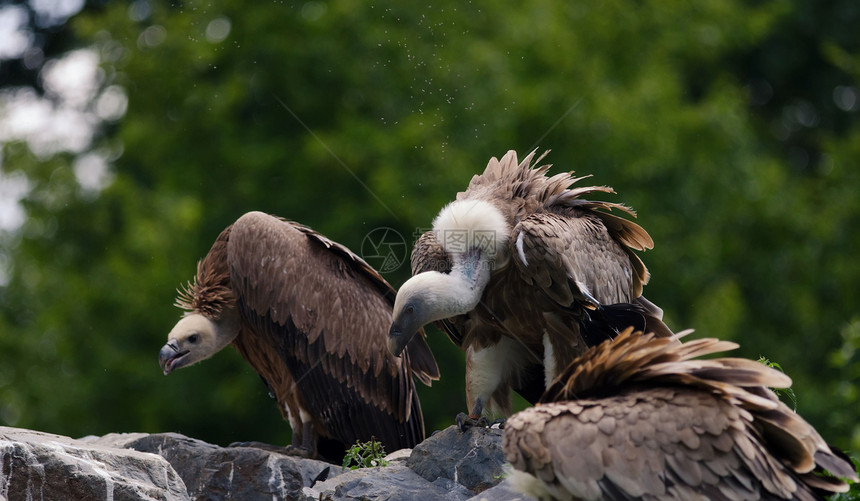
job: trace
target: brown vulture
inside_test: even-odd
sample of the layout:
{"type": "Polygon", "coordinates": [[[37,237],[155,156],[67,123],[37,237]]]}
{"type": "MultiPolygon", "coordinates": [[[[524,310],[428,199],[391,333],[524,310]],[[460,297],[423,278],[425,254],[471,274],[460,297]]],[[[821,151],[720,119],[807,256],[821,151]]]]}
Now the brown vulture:
{"type": "Polygon", "coordinates": [[[550,386],[538,405],[508,418],[503,435],[503,449],[515,472],[511,479],[517,488],[539,499],[686,500],[822,499],[825,494],[848,491],[848,484],[833,475],[856,481],[857,476],[848,458],[828,446],[814,428],[779,400],[768,387],[783,388],[791,385],[790,377],[761,363],[741,358],[696,358],[738,347],[733,343],[709,338],[677,343],[636,332],[632,328],[577,357],[550,386]]]}
{"type": "Polygon", "coordinates": [[[399,354],[423,325],[434,321],[466,355],[466,393],[470,417],[475,420],[486,410],[510,414],[512,388],[534,404],[557,372],[587,348],[632,325],[670,337],[673,333],[661,322],[662,311],[640,295],[650,276],[635,251],[653,247],[651,237],[637,224],[609,213],[614,209],[636,216],[630,208],[616,203],[583,200],[580,196],[594,192],[615,193],[606,186],[570,187],[579,180],[568,173],[546,176],[549,165],[537,166],[543,156],[534,160],[534,151],[518,164],[516,152],[510,151],[500,160],[492,157],[483,174],[474,176],[465,192],[458,193],[455,201],[443,208],[433,222],[433,228],[416,240],[411,259],[413,277],[403,284],[397,295],[388,345],[393,354],[399,354]]]}
{"type": "Polygon", "coordinates": [[[221,233],[204,259],[198,263],[196,278],[180,295],[176,306],[189,310],[169,333],[167,344],[160,350],[159,361],[165,375],[210,357],[230,343],[261,376],[292,429],[294,447],[339,463],[347,449],[357,440],[368,441],[373,437],[389,451],[412,447],[424,439],[424,422],[412,376],[428,385],[439,376],[437,365],[422,333],[406,348],[407,355],[398,359],[386,350],[387,333],[396,292],[374,269],[347,248],[306,227],[259,212],[249,212],[221,233]]]}

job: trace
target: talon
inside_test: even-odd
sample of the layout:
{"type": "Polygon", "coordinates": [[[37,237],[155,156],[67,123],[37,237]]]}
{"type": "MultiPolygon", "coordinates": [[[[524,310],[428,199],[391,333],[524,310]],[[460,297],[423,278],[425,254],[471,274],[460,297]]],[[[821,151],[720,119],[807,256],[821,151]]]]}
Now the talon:
{"type": "Polygon", "coordinates": [[[483,427],[488,428],[490,425],[489,421],[486,417],[480,416],[467,415],[461,412],[456,417],[456,423],[460,431],[463,432],[470,427],[483,427]]]}
{"type": "Polygon", "coordinates": [[[462,413],[458,413],[455,419],[457,425],[460,432],[465,432],[466,424],[471,418],[464,413],[460,412],[462,413]]]}
{"type": "Polygon", "coordinates": [[[495,425],[498,425],[498,428],[503,430],[506,422],[506,418],[500,418],[495,420],[491,423],[489,427],[491,428],[495,425]]]}

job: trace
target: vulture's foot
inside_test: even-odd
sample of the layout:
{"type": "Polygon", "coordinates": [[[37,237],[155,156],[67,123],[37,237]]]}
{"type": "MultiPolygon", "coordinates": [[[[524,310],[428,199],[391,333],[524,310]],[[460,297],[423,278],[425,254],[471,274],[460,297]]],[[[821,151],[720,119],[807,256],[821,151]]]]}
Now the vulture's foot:
{"type": "Polygon", "coordinates": [[[506,418],[500,418],[495,420],[491,423],[489,427],[491,428],[495,425],[498,425],[498,429],[504,429],[506,421],[506,418]]]}
{"type": "Polygon", "coordinates": [[[456,417],[456,422],[458,427],[461,432],[465,432],[466,429],[470,427],[489,427],[490,424],[487,418],[482,416],[476,417],[471,416],[461,412],[456,417]]]}
{"type": "Polygon", "coordinates": [[[302,457],[303,458],[314,458],[313,454],[308,449],[291,445],[285,446],[278,446],[254,441],[249,442],[236,442],[232,443],[227,447],[244,447],[255,448],[290,456],[302,457]]]}

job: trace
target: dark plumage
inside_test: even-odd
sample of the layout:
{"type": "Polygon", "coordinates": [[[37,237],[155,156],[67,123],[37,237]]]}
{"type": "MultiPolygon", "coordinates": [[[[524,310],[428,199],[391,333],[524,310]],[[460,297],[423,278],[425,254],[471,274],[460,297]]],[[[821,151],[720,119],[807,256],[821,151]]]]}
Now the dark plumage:
{"type": "Polygon", "coordinates": [[[341,461],[345,449],[357,440],[366,441],[374,437],[389,451],[412,447],[424,439],[424,426],[420,404],[412,381],[413,376],[426,384],[438,378],[438,367],[421,333],[408,347],[406,358],[392,357],[385,346],[395,292],[377,272],[351,251],[304,226],[257,212],[247,213],[220,234],[207,255],[199,264],[195,280],[180,296],[177,305],[190,310],[171,331],[168,342],[159,353],[164,374],[207,358],[231,343],[264,380],[293,430],[293,444],[333,461],[341,461]]]}
{"type": "Polygon", "coordinates": [[[733,343],[706,338],[679,344],[628,329],[614,339],[591,349],[573,361],[548,389],[539,405],[513,415],[506,423],[502,444],[508,461],[520,472],[514,481],[523,491],[540,498],[567,499],[661,500],[818,499],[829,493],[847,491],[848,485],[838,478],[819,475],[824,470],[856,482],[857,476],[849,460],[826,444],[814,428],[781,402],[768,387],[789,387],[791,378],[758,362],[736,358],[696,359],[702,356],[738,347],[733,343]]]}
{"type": "Polygon", "coordinates": [[[558,371],[588,347],[631,325],[669,337],[672,333],[661,320],[663,312],[640,295],[650,276],[635,251],[653,247],[651,237],[637,224],[609,213],[614,209],[634,216],[633,210],[620,204],[579,198],[592,192],[614,192],[606,186],[571,187],[579,180],[568,173],[546,176],[549,165],[537,166],[543,157],[535,158],[534,151],[518,164],[515,151],[509,151],[500,161],[493,157],[482,174],[474,176],[468,187],[437,215],[432,230],[419,237],[412,252],[412,277],[398,292],[388,346],[396,355],[422,325],[434,321],[466,355],[466,389],[470,414],[475,418],[488,406],[509,414],[511,387],[533,403],[558,371]]]}

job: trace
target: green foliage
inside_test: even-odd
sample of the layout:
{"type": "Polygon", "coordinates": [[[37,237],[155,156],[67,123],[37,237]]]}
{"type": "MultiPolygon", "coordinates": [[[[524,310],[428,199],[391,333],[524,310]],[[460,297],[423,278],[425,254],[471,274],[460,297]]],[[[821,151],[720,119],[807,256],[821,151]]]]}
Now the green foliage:
{"type": "MultiPolygon", "coordinates": [[[[796,412],[798,400],[793,388],[789,387],[790,388],[771,388],[782,401],[789,405],[796,412]]],[[[779,364],[772,361],[761,355],[757,361],[769,367],[780,371],[781,372],[785,372],[779,364]]]]}
{"type": "Polygon", "coordinates": [[[386,455],[383,445],[372,438],[369,442],[360,443],[357,439],[356,443],[347,450],[343,461],[342,470],[349,468],[351,470],[374,467],[387,466],[389,462],[384,459],[386,455]]]}
{"type": "MultiPolygon", "coordinates": [[[[764,352],[791,369],[800,414],[815,424],[830,443],[860,449],[854,328],[860,296],[860,231],[860,129],[852,99],[860,81],[856,2],[629,2],[503,1],[485,5],[448,1],[424,5],[330,1],[250,3],[234,1],[136,2],[99,2],[70,19],[62,43],[96,49],[102,60],[101,87],[122,87],[129,100],[124,118],[104,124],[88,151],[107,152],[113,181],[95,195],[80,187],[73,165],[84,152],[37,156],[21,141],[2,144],[2,173],[25,173],[32,188],[22,202],[28,217],[20,230],[0,234],[0,423],[77,436],[122,431],[175,431],[220,444],[253,440],[287,444],[290,431],[253,371],[231,350],[164,378],[155,355],[180,312],[172,306],[176,287],[187,281],[219,232],[247,210],[262,210],[305,223],[357,251],[371,229],[394,227],[409,242],[491,157],[549,147],[553,173],[571,170],[617,189],[609,199],[632,205],[657,245],[642,256],[653,276],[644,294],[664,309],[669,326],[737,341],[746,358],[764,352]],[[229,20],[230,31],[224,40],[206,36],[210,24],[229,20]]],[[[429,432],[449,425],[465,405],[463,354],[431,327],[428,340],[439,361],[443,380],[418,390],[429,432]]],[[[408,264],[385,275],[397,287],[409,276],[408,264]]]]}
{"type": "Polygon", "coordinates": [[[860,357],[860,318],[854,317],[841,331],[842,344],[830,354],[830,365],[838,371],[839,377],[829,384],[828,392],[837,403],[828,418],[828,424],[834,428],[847,430],[850,443],[846,444],[854,451],[860,451],[860,424],[856,418],[860,413],[860,357]]]}

